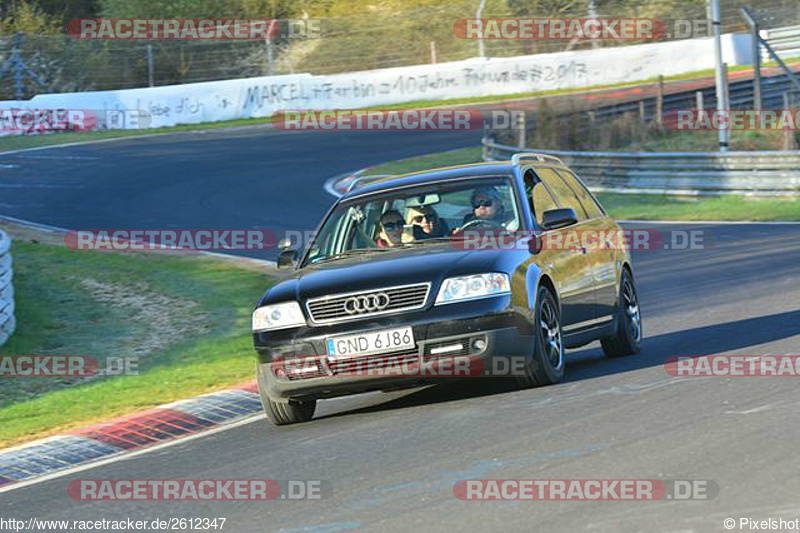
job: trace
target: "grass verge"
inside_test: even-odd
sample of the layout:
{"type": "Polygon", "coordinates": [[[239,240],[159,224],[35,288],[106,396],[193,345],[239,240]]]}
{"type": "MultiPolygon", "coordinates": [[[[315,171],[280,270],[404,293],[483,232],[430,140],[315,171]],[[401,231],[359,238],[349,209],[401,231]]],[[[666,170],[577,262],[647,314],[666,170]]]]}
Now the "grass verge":
{"type": "MultiPolygon", "coordinates": [[[[609,151],[629,152],[633,151],[640,152],[717,152],[719,147],[718,131],[673,131],[667,130],[660,133],[655,137],[642,142],[636,142],[624,147],[609,149],[609,151]]],[[[750,131],[734,130],[729,132],[730,151],[772,151],[784,149],[784,132],[777,130],[756,130],[750,131]]],[[[796,132],[791,133],[796,136],[796,132]]]]}
{"type": "MultiPolygon", "coordinates": [[[[618,220],[713,220],[736,221],[793,221],[800,220],[800,199],[790,198],[760,198],[740,196],[710,197],[634,194],[598,193],[598,198],[611,216],[618,220]]],[[[398,161],[389,162],[369,169],[364,175],[389,174],[400,174],[425,170],[445,166],[473,163],[481,160],[481,149],[477,147],[420,156],[398,161]]]]}
{"type": "Polygon", "coordinates": [[[266,269],[217,258],[157,252],[129,253],[73,251],[55,242],[51,234],[26,229],[22,232],[3,226],[15,239],[13,246],[17,330],[0,352],[4,355],[86,355],[94,357],[102,370],[110,358],[135,362],[138,375],[98,375],[87,378],[25,377],[4,377],[0,383],[0,447],[5,447],[162,404],[232,386],[253,379],[254,355],[248,320],[255,301],[274,280],[266,269]]]}

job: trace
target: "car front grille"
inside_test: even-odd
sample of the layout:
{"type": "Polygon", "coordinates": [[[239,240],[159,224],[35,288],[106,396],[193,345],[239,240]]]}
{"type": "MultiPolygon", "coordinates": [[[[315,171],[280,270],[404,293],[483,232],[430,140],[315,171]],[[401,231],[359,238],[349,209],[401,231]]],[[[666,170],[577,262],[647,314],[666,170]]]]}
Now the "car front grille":
{"type": "Polygon", "coordinates": [[[427,300],[431,285],[430,283],[417,284],[334,295],[311,299],[306,304],[307,310],[313,322],[317,324],[325,324],[351,320],[356,320],[369,317],[423,308],[427,300]],[[380,295],[388,296],[388,302],[385,306],[381,305],[379,309],[365,309],[359,308],[354,311],[351,302],[350,313],[345,305],[351,300],[366,297],[367,301],[378,297],[385,301],[380,295]]]}

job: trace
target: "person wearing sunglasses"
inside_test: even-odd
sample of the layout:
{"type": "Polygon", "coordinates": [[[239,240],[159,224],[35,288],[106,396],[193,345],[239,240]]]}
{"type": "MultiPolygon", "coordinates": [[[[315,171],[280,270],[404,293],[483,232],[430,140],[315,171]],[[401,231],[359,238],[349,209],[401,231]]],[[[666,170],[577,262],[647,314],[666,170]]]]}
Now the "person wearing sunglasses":
{"type": "Polygon", "coordinates": [[[477,220],[484,220],[498,225],[504,228],[507,221],[506,213],[498,192],[494,187],[481,187],[474,190],[471,197],[471,201],[472,213],[468,213],[463,220],[462,227],[468,223],[477,220]]]}
{"type": "Polygon", "coordinates": [[[399,211],[393,209],[385,212],[380,218],[380,231],[375,244],[380,248],[389,248],[397,246],[403,242],[403,237],[405,221],[399,211]]]}
{"type": "Polygon", "coordinates": [[[432,207],[423,205],[409,208],[406,217],[406,223],[412,226],[414,240],[417,241],[432,238],[448,236],[450,232],[446,222],[438,216],[436,212],[432,207]]]}

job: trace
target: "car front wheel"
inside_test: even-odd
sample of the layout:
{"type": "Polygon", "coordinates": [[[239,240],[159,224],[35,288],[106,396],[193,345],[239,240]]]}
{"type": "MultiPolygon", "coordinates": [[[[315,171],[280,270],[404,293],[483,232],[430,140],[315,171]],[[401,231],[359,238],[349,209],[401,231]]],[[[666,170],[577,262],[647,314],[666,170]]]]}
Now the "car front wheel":
{"type": "Polygon", "coordinates": [[[305,422],[311,420],[315,411],[316,404],[316,400],[309,400],[301,402],[297,401],[291,401],[288,403],[276,402],[270,399],[265,390],[262,380],[261,373],[257,371],[257,378],[262,405],[266,415],[273,424],[277,426],[305,422]]]}
{"type": "Polygon", "coordinates": [[[559,309],[552,292],[546,287],[542,286],[538,292],[535,314],[534,335],[534,352],[526,365],[524,374],[519,378],[520,384],[524,387],[542,386],[557,383],[563,378],[565,364],[564,349],[559,309]]]}

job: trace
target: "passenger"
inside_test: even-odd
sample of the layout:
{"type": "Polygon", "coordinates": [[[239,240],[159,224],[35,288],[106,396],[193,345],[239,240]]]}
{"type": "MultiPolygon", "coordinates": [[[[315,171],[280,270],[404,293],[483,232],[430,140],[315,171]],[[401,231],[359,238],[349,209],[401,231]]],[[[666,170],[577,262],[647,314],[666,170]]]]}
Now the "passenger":
{"type": "Polygon", "coordinates": [[[404,220],[399,211],[393,209],[387,211],[380,216],[380,232],[376,241],[378,248],[389,248],[397,246],[403,242],[404,220]]]}
{"type": "Polygon", "coordinates": [[[440,218],[434,209],[429,206],[416,206],[411,208],[407,211],[406,220],[407,224],[412,225],[414,241],[417,241],[431,238],[444,237],[450,234],[449,228],[444,220],[440,218]]]}

